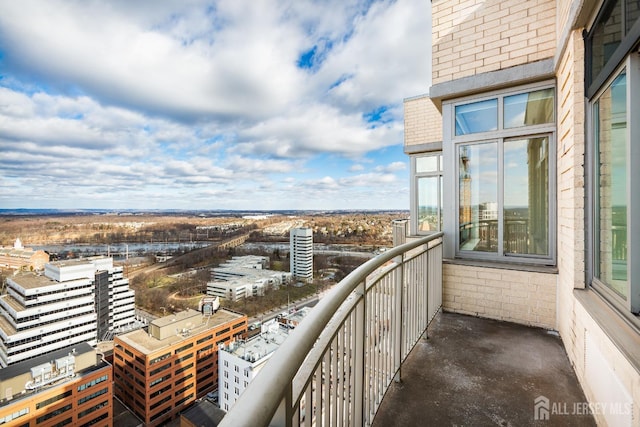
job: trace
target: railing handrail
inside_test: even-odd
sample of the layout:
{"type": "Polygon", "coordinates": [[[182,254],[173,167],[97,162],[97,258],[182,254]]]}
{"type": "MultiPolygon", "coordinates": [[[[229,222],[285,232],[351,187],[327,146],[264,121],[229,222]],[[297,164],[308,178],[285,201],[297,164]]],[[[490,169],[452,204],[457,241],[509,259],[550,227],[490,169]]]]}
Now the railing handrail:
{"type": "Polygon", "coordinates": [[[299,368],[323,331],[325,326],[350,294],[372,273],[389,261],[414,249],[442,237],[444,233],[438,232],[403,244],[387,251],[361,265],[331,289],[307,315],[275,352],[262,370],[249,384],[219,425],[223,426],[256,426],[265,425],[265,420],[271,420],[287,393],[291,393],[293,380],[299,368]]]}

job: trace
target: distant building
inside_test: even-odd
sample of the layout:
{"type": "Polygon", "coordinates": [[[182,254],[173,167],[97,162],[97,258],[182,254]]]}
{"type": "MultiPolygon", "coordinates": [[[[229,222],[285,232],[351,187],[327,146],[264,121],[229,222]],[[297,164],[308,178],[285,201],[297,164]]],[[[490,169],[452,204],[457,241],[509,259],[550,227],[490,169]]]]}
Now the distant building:
{"type": "Polygon", "coordinates": [[[114,337],[114,363],[115,395],[141,418],[146,426],[157,426],[173,419],[190,404],[218,387],[218,346],[246,337],[247,327],[247,316],[225,310],[220,310],[209,316],[194,310],[188,310],[154,320],[149,325],[148,332],[138,330],[114,337]]]}
{"type": "Polygon", "coordinates": [[[47,353],[69,345],[86,342],[94,346],[104,333],[122,331],[135,323],[135,294],[128,287],[128,279],[123,277],[122,267],[114,267],[112,259],[103,257],[45,263],[44,273],[20,272],[7,278],[7,294],[0,297],[0,364],[3,367],[47,353]]]}
{"type": "Polygon", "coordinates": [[[268,270],[269,262],[268,257],[250,255],[248,256],[234,257],[225,263],[211,270],[213,281],[207,283],[207,295],[220,297],[234,301],[237,301],[250,296],[262,296],[267,288],[277,288],[283,285],[291,282],[292,273],[278,271],[268,270]]]}
{"type": "Polygon", "coordinates": [[[63,425],[78,426],[111,426],[113,421],[112,366],[100,359],[95,350],[88,343],[80,343],[22,362],[0,370],[0,424],[7,426],[59,426],[63,425]]]}
{"type": "Polygon", "coordinates": [[[18,270],[20,269],[33,270],[42,270],[44,266],[50,259],[49,254],[41,250],[36,250],[29,248],[25,248],[22,244],[21,240],[17,238],[13,247],[0,247],[0,267],[18,270]]]}
{"type": "Polygon", "coordinates": [[[275,351],[284,341],[288,335],[289,328],[280,327],[278,323],[272,323],[271,327],[263,329],[261,334],[245,342],[236,342],[220,347],[218,371],[219,383],[218,395],[220,408],[228,412],[240,395],[264,366],[275,351]]]}
{"type": "Polygon", "coordinates": [[[295,228],[290,230],[290,270],[295,279],[312,280],[313,278],[313,231],[309,228],[295,228]]]}

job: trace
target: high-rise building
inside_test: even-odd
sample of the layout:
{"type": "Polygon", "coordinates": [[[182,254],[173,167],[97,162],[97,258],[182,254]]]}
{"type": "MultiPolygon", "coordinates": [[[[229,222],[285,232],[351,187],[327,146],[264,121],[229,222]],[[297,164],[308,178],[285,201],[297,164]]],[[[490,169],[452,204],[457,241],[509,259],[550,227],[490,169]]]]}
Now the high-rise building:
{"type": "Polygon", "coordinates": [[[78,426],[109,426],[113,425],[112,367],[98,356],[95,350],[87,342],[67,347],[21,362],[0,370],[0,424],[7,427],[20,426],[59,426],[63,425],[78,426]]]}
{"type": "Polygon", "coordinates": [[[290,232],[290,270],[293,276],[298,279],[309,280],[313,280],[313,231],[309,228],[293,228],[290,232]]]}
{"type": "Polygon", "coordinates": [[[246,337],[247,325],[247,316],[222,309],[211,315],[205,315],[195,310],[188,310],[154,320],[149,325],[148,332],[141,329],[114,337],[114,365],[115,393],[118,398],[143,420],[146,426],[156,426],[171,420],[190,404],[218,387],[218,345],[246,337]]]}
{"type": "Polygon", "coordinates": [[[2,311],[0,318],[0,363],[3,367],[72,345],[87,342],[92,345],[97,344],[97,331],[94,292],[95,265],[84,261],[66,261],[45,264],[45,275],[28,272],[23,272],[7,278],[7,294],[0,296],[0,307],[2,311]]]}
{"type": "Polygon", "coordinates": [[[98,327],[98,339],[110,338],[114,334],[126,332],[139,326],[135,319],[135,292],[129,288],[129,280],[123,276],[123,266],[113,266],[113,259],[109,257],[96,257],[87,259],[95,266],[95,293],[98,327]]]}
{"type": "Polygon", "coordinates": [[[107,332],[118,332],[135,324],[135,294],[128,286],[128,279],[123,277],[122,267],[114,267],[112,259],[103,257],[45,263],[43,275],[39,272],[21,272],[7,278],[7,294],[0,297],[0,365],[4,367],[70,345],[86,342],[95,346],[98,340],[107,332]]]}

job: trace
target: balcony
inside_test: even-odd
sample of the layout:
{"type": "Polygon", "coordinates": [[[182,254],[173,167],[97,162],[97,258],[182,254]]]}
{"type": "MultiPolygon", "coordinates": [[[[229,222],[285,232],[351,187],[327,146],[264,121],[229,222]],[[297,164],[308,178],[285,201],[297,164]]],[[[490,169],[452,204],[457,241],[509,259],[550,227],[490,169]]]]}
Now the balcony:
{"type": "Polygon", "coordinates": [[[585,400],[559,338],[554,333],[513,324],[442,312],[442,232],[397,246],[361,266],[336,286],[317,305],[276,352],[223,419],[221,426],[418,425],[531,425],[539,421],[546,425],[595,425],[591,416],[570,413],[585,410],[585,400]]]}

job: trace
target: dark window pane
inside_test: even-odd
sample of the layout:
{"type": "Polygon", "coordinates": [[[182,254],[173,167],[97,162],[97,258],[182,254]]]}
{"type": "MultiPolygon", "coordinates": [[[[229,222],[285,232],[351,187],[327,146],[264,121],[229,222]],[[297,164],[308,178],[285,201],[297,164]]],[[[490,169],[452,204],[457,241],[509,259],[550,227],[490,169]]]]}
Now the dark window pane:
{"type": "Polygon", "coordinates": [[[622,39],[622,14],[621,1],[616,0],[604,13],[594,27],[592,39],[592,78],[595,78],[603,68],[619,45],[622,39]]]}
{"type": "Polygon", "coordinates": [[[640,1],[636,0],[626,0],[626,20],[625,35],[629,33],[630,30],[634,24],[640,17],[640,1]]]}

